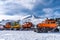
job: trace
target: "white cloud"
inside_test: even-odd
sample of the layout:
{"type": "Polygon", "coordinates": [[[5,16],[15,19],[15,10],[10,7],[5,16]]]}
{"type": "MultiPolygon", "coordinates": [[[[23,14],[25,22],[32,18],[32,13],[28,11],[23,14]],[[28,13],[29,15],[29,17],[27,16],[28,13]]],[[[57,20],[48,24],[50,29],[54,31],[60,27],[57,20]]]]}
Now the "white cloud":
{"type": "Polygon", "coordinates": [[[48,14],[51,13],[53,13],[54,10],[51,8],[44,8],[42,11],[48,14]]]}
{"type": "MultiPolygon", "coordinates": [[[[44,18],[45,17],[50,18],[56,18],[60,17],[60,12],[58,11],[54,8],[45,8],[41,11],[45,12],[44,18]]],[[[43,16],[43,15],[42,14],[42,16],[43,16]]]]}
{"type": "Polygon", "coordinates": [[[41,11],[45,12],[45,13],[44,17],[51,18],[53,16],[54,10],[51,8],[45,8],[41,11]]]}
{"type": "Polygon", "coordinates": [[[14,3],[19,4],[25,7],[26,8],[31,9],[35,6],[34,5],[39,3],[45,5],[47,5],[53,2],[53,0],[48,0],[46,3],[46,0],[8,0],[4,1],[0,1],[1,2],[0,5],[1,3],[5,5],[5,4],[10,3],[14,3]]]}
{"type": "Polygon", "coordinates": [[[36,1],[37,0],[17,0],[17,3],[19,3],[23,6],[29,9],[32,9],[36,1]]]}
{"type": "Polygon", "coordinates": [[[4,3],[0,1],[0,15],[3,14],[5,14],[6,10],[4,7],[4,3]]]}
{"type": "MultiPolygon", "coordinates": [[[[31,10],[33,8],[34,4],[36,1],[34,0],[6,0],[4,1],[0,0],[0,14],[6,14],[6,12],[13,10],[13,9],[22,8],[23,7],[31,10]],[[11,3],[11,4],[10,5],[10,3],[11,3]],[[7,4],[9,5],[6,5],[7,4]]],[[[22,9],[20,9],[20,10],[21,10],[22,9]]]]}
{"type": "Polygon", "coordinates": [[[32,9],[36,1],[37,0],[6,0],[5,3],[14,3],[19,4],[25,7],[25,8],[32,9]]]}
{"type": "Polygon", "coordinates": [[[58,18],[60,17],[60,12],[56,11],[55,13],[54,11],[54,15],[57,19],[58,18]]]}
{"type": "Polygon", "coordinates": [[[5,12],[8,11],[9,9],[6,9],[6,8],[10,8],[11,9],[21,8],[21,7],[27,8],[27,9],[32,9],[34,5],[35,2],[35,0],[6,0],[6,1],[2,1],[0,0],[0,14],[4,14],[5,12]],[[13,3],[11,5],[5,5],[9,3],[13,3]],[[14,5],[14,3],[20,5],[20,6],[14,5]],[[20,6],[22,6],[20,7],[20,6]]]}

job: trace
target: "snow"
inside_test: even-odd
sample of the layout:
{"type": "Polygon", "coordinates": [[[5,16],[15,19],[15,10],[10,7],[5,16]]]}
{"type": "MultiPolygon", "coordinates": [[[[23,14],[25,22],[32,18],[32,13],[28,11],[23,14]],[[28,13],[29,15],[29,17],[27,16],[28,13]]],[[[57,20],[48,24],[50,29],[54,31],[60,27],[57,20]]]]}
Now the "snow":
{"type": "Polygon", "coordinates": [[[38,33],[31,31],[9,31],[5,30],[7,31],[0,31],[0,40],[60,40],[60,33],[38,33]]]}
{"type": "Polygon", "coordinates": [[[29,15],[27,16],[22,19],[22,23],[20,24],[23,24],[25,22],[31,22],[35,25],[39,23],[40,23],[46,19],[47,18],[40,17],[33,15],[29,15]]]}

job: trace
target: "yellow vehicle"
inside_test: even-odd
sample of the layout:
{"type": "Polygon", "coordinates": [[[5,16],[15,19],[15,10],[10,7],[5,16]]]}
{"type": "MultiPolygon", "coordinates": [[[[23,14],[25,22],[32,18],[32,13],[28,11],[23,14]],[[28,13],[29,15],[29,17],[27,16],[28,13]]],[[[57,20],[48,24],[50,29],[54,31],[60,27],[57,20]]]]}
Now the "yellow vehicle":
{"type": "Polygon", "coordinates": [[[14,29],[18,30],[22,27],[21,26],[19,23],[15,22],[13,22],[12,25],[12,29],[14,29]]]}

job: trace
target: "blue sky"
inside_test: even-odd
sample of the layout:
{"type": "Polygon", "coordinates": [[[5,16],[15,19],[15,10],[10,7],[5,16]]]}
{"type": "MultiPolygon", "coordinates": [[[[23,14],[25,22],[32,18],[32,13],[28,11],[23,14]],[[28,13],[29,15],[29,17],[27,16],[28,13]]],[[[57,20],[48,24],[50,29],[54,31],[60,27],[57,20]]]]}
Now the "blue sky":
{"type": "Polygon", "coordinates": [[[15,18],[19,19],[21,17],[28,15],[34,15],[44,17],[46,17],[51,18],[49,17],[55,18],[60,17],[60,0],[0,0],[0,19],[9,19],[10,17],[10,19],[14,18],[15,20],[15,18]]]}

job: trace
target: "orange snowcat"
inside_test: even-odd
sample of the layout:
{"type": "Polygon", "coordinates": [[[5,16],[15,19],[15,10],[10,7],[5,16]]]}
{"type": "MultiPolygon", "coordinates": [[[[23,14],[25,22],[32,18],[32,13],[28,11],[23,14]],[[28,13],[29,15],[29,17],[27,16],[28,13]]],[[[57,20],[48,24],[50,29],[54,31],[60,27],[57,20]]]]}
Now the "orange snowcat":
{"type": "Polygon", "coordinates": [[[55,20],[51,19],[47,19],[41,23],[38,23],[37,25],[37,29],[33,31],[42,32],[48,32],[53,30],[57,32],[58,31],[59,31],[57,28],[57,24],[55,20]]]}
{"type": "Polygon", "coordinates": [[[25,22],[24,24],[23,22],[22,28],[25,29],[29,29],[34,26],[33,25],[31,22],[25,22]]]}
{"type": "Polygon", "coordinates": [[[11,22],[7,22],[5,26],[5,29],[10,29],[11,27],[11,22]]]}

